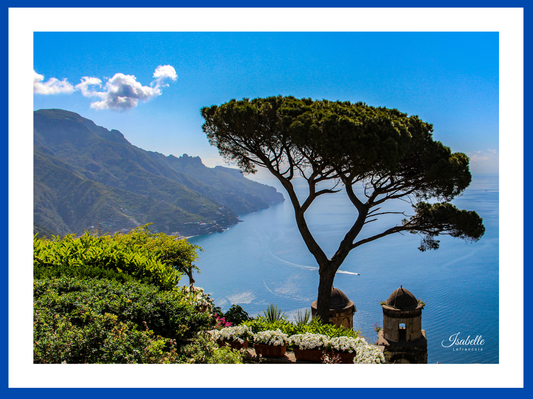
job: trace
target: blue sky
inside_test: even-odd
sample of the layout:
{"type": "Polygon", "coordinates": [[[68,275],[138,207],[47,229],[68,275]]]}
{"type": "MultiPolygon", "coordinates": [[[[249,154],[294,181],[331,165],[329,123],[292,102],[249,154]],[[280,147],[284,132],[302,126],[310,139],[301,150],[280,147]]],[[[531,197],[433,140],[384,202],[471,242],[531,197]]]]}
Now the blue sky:
{"type": "Polygon", "coordinates": [[[236,99],[281,95],[345,101],[361,101],[374,106],[384,106],[417,115],[434,125],[434,137],[455,150],[470,155],[472,173],[498,173],[498,98],[499,94],[498,45],[498,32],[182,32],[151,33],[147,32],[34,32],[34,65],[38,86],[34,95],[34,109],[59,108],[76,112],[106,128],[120,130],[131,143],[143,149],[179,156],[185,153],[201,157],[209,167],[222,163],[216,148],[210,146],[202,130],[201,107],[236,99]],[[141,100],[129,102],[119,110],[113,108],[108,94],[120,84],[138,87],[141,100]],[[85,93],[80,83],[87,78],[99,79],[100,85],[85,86],[85,93]],[[50,78],[63,82],[54,94],[44,94],[55,90],[50,78]],[[166,66],[166,73],[155,79],[154,74],[160,66],[166,66]]]}

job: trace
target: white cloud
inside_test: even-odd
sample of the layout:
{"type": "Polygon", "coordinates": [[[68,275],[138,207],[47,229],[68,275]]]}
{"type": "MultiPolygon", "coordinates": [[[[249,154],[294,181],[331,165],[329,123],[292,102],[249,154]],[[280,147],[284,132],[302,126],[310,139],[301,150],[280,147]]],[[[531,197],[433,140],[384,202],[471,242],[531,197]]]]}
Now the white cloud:
{"type": "Polygon", "coordinates": [[[162,82],[169,79],[176,81],[178,77],[174,68],[170,65],[163,65],[156,68],[153,75],[154,81],[148,86],[144,86],[138,81],[134,75],[126,75],[122,73],[116,73],[112,78],[108,79],[102,90],[102,80],[94,77],[83,76],[79,85],[73,86],[65,80],[61,82],[52,77],[47,83],[42,83],[44,77],[34,72],[34,92],[40,94],[48,94],[71,93],[78,89],[84,97],[99,97],[102,101],[94,101],[90,106],[95,109],[128,110],[137,106],[139,101],[147,101],[162,94],[161,88],[169,85],[162,82]]]}
{"type": "MultiPolygon", "coordinates": [[[[136,77],[132,75],[125,75],[121,73],[117,73],[112,78],[108,80],[102,92],[86,91],[87,95],[102,97],[102,101],[95,102],[91,103],[91,108],[100,109],[126,110],[136,107],[139,101],[147,101],[162,94],[158,86],[154,87],[148,86],[144,86],[136,80],[136,77]]],[[[89,79],[81,83],[85,85],[89,79]]]]}
{"type": "Polygon", "coordinates": [[[177,80],[178,77],[176,72],[174,68],[170,65],[166,65],[162,66],[158,66],[155,71],[153,75],[153,77],[157,79],[159,81],[163,79],[168,78],[172,79],[173,81],[177,80]]]}
{"type": "Polygon", "coordinates": [[[96,86],[101,87],[101,80],[97,78],[86,77],[82,77],[81,81],[82,82],[75,86],[75,88],[80,90],[83,96],[87,97],[98,96],[101,94],[99,93],[94,91],[89,87],[92,86],[96,86]]]}
{"type": "Polygon", "coordinates": [[[72,93],[76,89],[65,79],[61,81],[55,78],[50,78],[47,82],[43,82],[44,80],[44,76],[39,74],[34,71],[33,83],[34,89],[34,93],[39,94],[49,95],[54,94],[63,94],[72,93]]]}

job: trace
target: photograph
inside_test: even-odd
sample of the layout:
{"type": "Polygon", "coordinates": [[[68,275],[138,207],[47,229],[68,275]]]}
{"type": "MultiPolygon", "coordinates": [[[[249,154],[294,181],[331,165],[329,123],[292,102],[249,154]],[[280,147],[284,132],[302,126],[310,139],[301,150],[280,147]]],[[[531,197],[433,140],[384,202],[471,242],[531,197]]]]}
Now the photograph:
{"type": "Polygon", "coordinates": [[[22,46],[9,61],[23,67],[10,81],[33,74],[33,90],[10,96],[10,118],[21,115],[16,137],[10,124],[10,169],[21,164],[20,187],[26,195],[16,205],[17,224],[9,230],[16,235],[24,266],[9,277],[24,289],[10,295],[23,311],[9,320],[21,319],[19,356],[10,356],[10,382],[17,387],[292,387],[296,388],[359,387],[523,387],[523,335],[522,173],[523,127],[520,123],[523,91],[522,47],[506,46],[523,33],[521,9],[288,9],[134,9],[12,9],[11,20],[21,22],[22,46]],[[427,23],[439,12],[458,17],[449,29],[444,22],[427,23]],[[207,378],[197,375],[199,370],[219,370],[207,378]],[[482,16],[465,29],[475,11],[482,16]],[[34,377],[21,377],[24,366],[34,377]],[[510,347],[510,333],[519,338],[510,347]]]}

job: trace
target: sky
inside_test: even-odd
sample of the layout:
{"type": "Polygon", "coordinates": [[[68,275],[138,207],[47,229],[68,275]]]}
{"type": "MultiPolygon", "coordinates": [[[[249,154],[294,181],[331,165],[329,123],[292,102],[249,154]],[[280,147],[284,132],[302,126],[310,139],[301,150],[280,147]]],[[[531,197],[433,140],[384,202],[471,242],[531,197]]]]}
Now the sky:
{"type": "Polygon", "coordinates": [[[434,125],[434,137],[456,152],[464,152],[470,157],[472,173],[497,173],[499,152],[499,64],[499,32],[42,32],[35,32],[33,52],[34,82],[34,109],[59,108],[75,112],[101,126],[121,131],[129,142],[140,148],[165,154],[199,156],[208,167],[225,164],[215,147],[210,146],[202,129],[201,108],[235,99],[263,97],[277,95],[358,102],[398,109],[434,125]]]}

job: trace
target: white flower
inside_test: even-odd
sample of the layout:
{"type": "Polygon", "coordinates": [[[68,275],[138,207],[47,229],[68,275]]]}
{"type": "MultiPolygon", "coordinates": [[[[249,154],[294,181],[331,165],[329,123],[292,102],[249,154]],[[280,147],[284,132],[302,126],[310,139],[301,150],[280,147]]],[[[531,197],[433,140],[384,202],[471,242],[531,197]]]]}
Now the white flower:
{"type": "Polygon", "coordinates": [[[209,295],[204,292],[203,288],[194,286],[190,287],[191,286],[181,286],[182,291],[186,294],[188,301],[200,311],[211,312],[214,305],[212,300],[209,295]]]}
{"type": "Polygon", "coordinates": [[[326,349],[329,343],[329,340],[327,336],[320,334],[307,333],[303,334],[297,334],[290,337],[290,343],[293,345],[298,346],[298,349],[303,350],[310,349],[314,349],[321,350],[326,349]]]}
{"type": "Polygon", "coordinates": [[[215,340],[236,341],[242,344],[252,335],[252,333],[249,327],[245,325],[240,326],[226,327],[219,330],[210,330],[209,332],[215,340]]]}
{"type": "Polygon", "coordinates": [[[279,346],[283,346],[287,344],[289,340],[288,335],[283,333],[278,329],[274,331],[272,330],[262,331],[254,334],[253,339],[254,343],[270,345],[279,346]]]}
{"type": "Polygon", "coordinates": [[[373,345],[369,345],[363,338],[356,338],[357,344],[356,355],[354,359],[354,363],[369,364],[379,364],[386,363],[382,352],[378,347],[373,345]]]}
{"type": "Polygon", "coordinates": [[[330,339],[330,347],[336,351],[352,353],[356,352],[359,346],[361,345],[359,340],[356,338],[354,338],[343,336],[339,337],[335,337],[330,339]]]}

